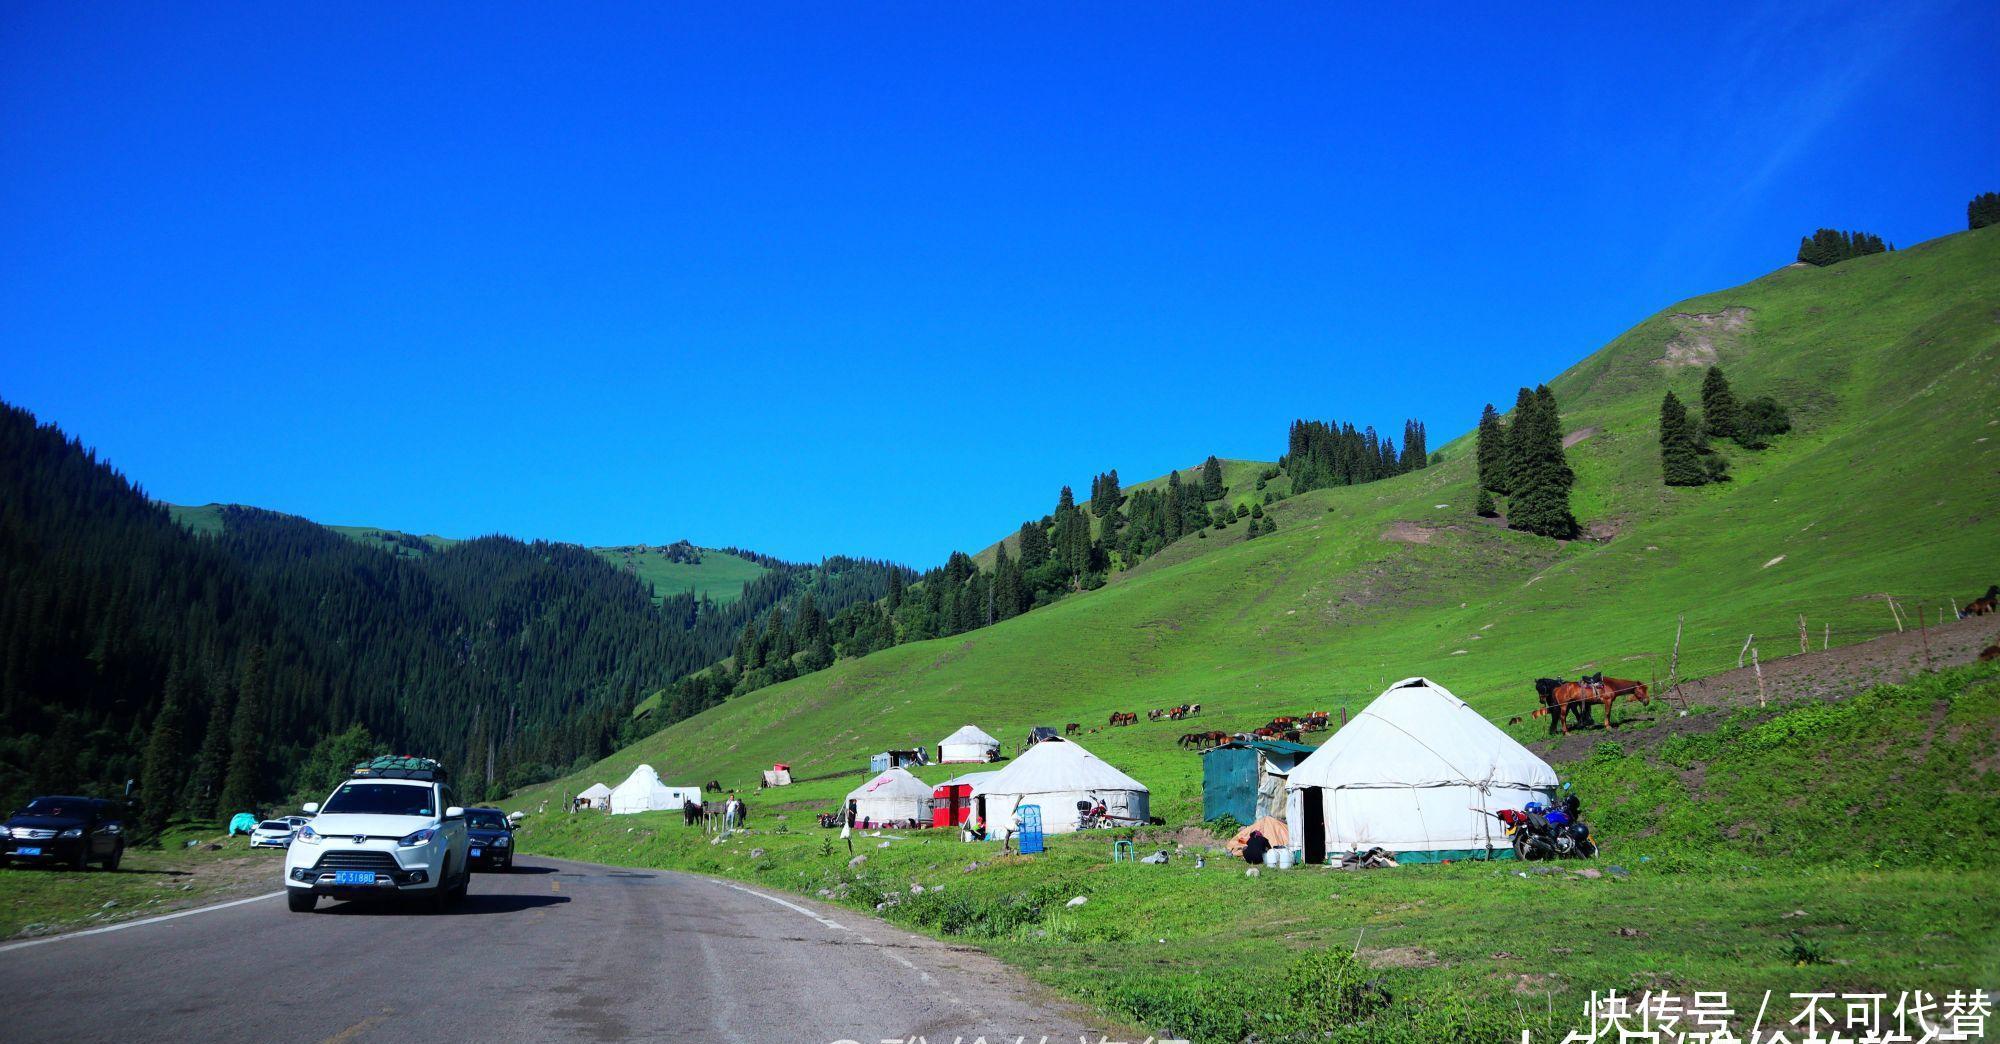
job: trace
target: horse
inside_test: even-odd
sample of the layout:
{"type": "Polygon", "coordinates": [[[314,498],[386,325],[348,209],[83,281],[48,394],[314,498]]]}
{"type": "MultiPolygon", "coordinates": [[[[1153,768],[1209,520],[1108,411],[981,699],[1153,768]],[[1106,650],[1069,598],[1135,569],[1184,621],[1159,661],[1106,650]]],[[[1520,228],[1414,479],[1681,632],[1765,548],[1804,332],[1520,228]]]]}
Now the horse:
{"type": "Polygon", "coordinates": [[[1112,726],[1131,724],[1137,724],[1137,714],[1132,712],[1112,712],[1108,724],[1112,726]]]}
{"type": "Polygon", "coordinates": [[[711,780],[703,785],[703,791],[713,791],[720,792],[724,789],[720,782],[715,780],[711,780]]]}
{"type": "Polygon", "coordinates": [[[1227,733],[1220,731],[1192,732],[1183,735],[1180,740],[1181,744],[1191,749],[1204,749],[1211,746],[1217,746],[1230,741],[1230,737],[1227,733]]]}
{"type": "Polygon", "coordinates": [[[1960,611],[1959,618],[1963,619],[1972,616],[1983,616],[2000,610],[2000,585],[1991,585],[1985,595],[1970,602],[1964,609],[1960,611]]]}
{"type": "Polygon", "coordinates": [[[1982,662],[1986,662],[1996,660],[2000,660],[2000,638],[1996,638],[1994,643],[1983,649],[1979,654],[1978,659],[1982,662]]]}
{"type": "MultiPolygon", "coordinates": [[[[1545,710],[1552,707],[1553,692],[1566,682],[1559,678],[1537,678],[1534,683],[1541,702],[1545,710]]],[[[1581,701],[1565,708],[1576,717],[1578,726],[1587,728],[1596,726],[1590,715],[1589,702],[1581,701]]],[[[1549,733],[1553,735],[1557,730],[1557,722],[1551,721],[1549,733]]],[[[1538,712],[1535,716],[1544,716],[1538,712]]]]}
{"type": "Polygon", "coordinates": [[[1077,735],[1081,730],[1081,724],[1072,722],[1065,725],[1065,735],[1077,735]]]}

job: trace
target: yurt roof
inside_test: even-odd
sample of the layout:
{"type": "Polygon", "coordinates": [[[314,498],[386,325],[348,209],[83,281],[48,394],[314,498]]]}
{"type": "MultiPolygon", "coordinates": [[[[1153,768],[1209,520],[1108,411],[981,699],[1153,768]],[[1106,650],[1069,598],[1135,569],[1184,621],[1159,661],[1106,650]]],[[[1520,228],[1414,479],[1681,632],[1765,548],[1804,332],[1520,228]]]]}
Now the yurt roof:
{"type": "Polygon", "coordinates": [[[909,798],[916,799],[929,799],[934,789],[900,767],[883,772],[847,795],[848,800],[909,798]]]}
{"type": "Polygon", "coordinates": [[[998,774],[998,770],[962,774],[946,780],[936,785],[934,789],[949,786],[969,785],[977,788],[985,781],[998,774]]]}
{"type": "Polygon", "coordinates": [[[659,783],[659,777],[656,771],[648,764],[641,764],[633,772],[619,787],[624,787],[644,782],[659,783]]]}
{"type": "Polygon", "coordinates": [[[612,789],[602,783],[596,783],[582,791],[578,796],[585,798],[596,798],[608,796],[612,793],[612,789]]]}
{"type": "Polygon", "coordinates": [[[1146,786],[1095,756],[1076,743],[1054,737],[1030,747],[1007,766],[975,784],[975,793],[1030,794],[1101,790],[1149,791],[1146,786]]]}
{"type": "Polygon", "coordinates": [[[1524,788],[1550,788],[1559,782],[1553,768],[1443,687],[1420,677],[1396,682],[1289,773],[1291,786],[1335,788],[1412,787],[1491,784],[1524,788]]]}
{"type": "Polygon", "coordinates": [[[977,744],[990,745],[996,745],[1000,742],[995,738],[974,725],[967,724],[941,741],[941,745],[977,744]]]}

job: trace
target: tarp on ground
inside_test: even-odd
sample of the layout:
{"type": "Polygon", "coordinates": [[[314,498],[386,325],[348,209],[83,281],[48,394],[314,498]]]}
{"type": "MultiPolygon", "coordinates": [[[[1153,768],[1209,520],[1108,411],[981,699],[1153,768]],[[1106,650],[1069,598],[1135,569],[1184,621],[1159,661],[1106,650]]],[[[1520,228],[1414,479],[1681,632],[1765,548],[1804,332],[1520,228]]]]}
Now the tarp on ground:
{"type": "Polygon", "coordinates": [[[1261,832],[1274,848],[1290,847],[1290,835],[1287,825],[1282,821],[1272,817],[1266,816],[1239,830],[1225,846],[1232,855],[1241,856],[1245,849],[1253,832],[1261,832]]]}

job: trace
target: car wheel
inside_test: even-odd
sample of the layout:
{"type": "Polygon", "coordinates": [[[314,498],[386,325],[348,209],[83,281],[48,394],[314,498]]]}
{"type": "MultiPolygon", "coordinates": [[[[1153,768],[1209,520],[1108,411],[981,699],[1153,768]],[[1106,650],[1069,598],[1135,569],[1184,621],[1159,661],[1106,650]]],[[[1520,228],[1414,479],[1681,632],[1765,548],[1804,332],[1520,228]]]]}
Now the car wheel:
{"type": "Polygon", "coordinates": [[[105,861],[103,865],[107,871],[114,872],[118,870],[121,863],[125,845],[121,842],[114,847],[111,854],[105,861]]]}
{"type": "Polygon", "coordinates": [[[288,907],[291,912],[304,913],[315,911],[319,896],[309,889],[288,888],[286,892],[288,907]]]}
{"type": "Polygon", "coordinates": [[[451,889],[451,902],[455,903],[464,899],[468,892],[472,874],[469,868],[461,874],[451,889]]]}
{"type": "Polygon", "coordinates": [[[427,898],[428,913],[439,914],[446,912],[452,897],[451,880],[451,868],[448,862],[442,866],[438,882],[427,898]]]}

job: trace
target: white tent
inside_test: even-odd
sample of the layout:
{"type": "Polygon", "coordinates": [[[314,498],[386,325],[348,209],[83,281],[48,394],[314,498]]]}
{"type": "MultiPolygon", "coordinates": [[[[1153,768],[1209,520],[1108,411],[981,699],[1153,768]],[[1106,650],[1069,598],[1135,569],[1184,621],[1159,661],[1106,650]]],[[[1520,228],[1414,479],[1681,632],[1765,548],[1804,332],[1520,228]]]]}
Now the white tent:
{"type": "Polygon", "coordinates": [[[610,788],[601,783],[596,783],[582,791],[578,796],[584,803],[585,807],[597,809],[603,809],[608,807],[608,802],[613,792],[610,788]]]}
{"type": "Polygon", "coordinates": [[[1553,768],[1445,689],[1420,677],[1397,682],[1289,773],[1286,814],[1293,844],[1312,863],[1352,851],[1381,847],[1405,862],[1457,858],[1478,858],[1510,850],[1502,825],[1488,813],[1551,799],[1559,780],[1553,768]]]}
{"type": "Polygon", "coordinates": [[[1040,805],[1043,833],[1062,833],[1077,830],[1079,818],[1078,802],[1104,803],[1114,826],[1145,822],[1149,816],[1149,791],[1145,786],[1070,741],[1054,738],[1035,744],[1002,769],[974,783],[975,808],[982,806],[988,826],[997,833],[1007,829],[1017,805],[1040,805]]]}
{"type": "Polygon", "coordinates": [[[649,765],[641,764],[623,783],[609,792],[608,805],[611,814],[623,814],[661,810],[680,810],[686,800],[701,802],[701,790],[695,787],[670,787],[662,783],[656,771],[649,765]]]}
{"type": "Polygon", "coordinates": [[[968,724],[941,741],[939,747],[941,763],[984,763],[994,760],[1000,750],[1000,741],[975,726],[968,724]]]}
{"type": "Polygon", "coordinates": [[[847,801],[854,803],[857,820],[877,825],[913,821],[921,825],[928,825],[932,806],[932,787],[900,767],[884,771],[847,795],[847,801]]]}

